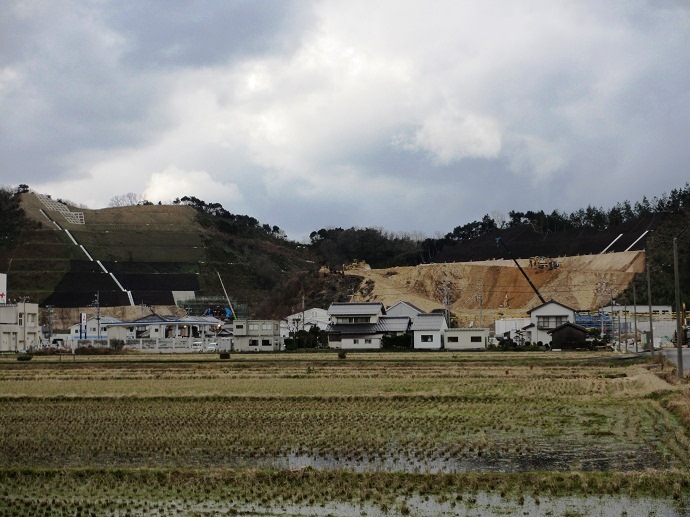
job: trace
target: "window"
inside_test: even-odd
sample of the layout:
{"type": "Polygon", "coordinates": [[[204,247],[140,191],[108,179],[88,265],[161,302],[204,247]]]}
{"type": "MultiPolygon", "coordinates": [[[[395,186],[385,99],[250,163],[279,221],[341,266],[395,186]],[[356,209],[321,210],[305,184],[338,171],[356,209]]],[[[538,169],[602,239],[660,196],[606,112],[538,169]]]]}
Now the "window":
{"type": "Polygon", "coordinates": [[[340,317],[336,318],[336,323],[341,324],[365,323],[370,323],[370,318],[368,317],[340,317]]]}
{"type": "Polygon", "coordinates": [[[258,340],[256,339],[250,339],[249,342],[249,346],[258,346],[258,340]]]}
{"type": "Polygon", "coordinates": [[[359,339],[353,339],[353,344],[359,344],[359,339]]]}
{"type": "Polygon", "coordinates": [[[448,342],[451,343],[455,343],[459,342],[458,336],[448,336],[448,342]]]}
{"type": "Polygon", "coordinates": [[[370,339],[365,339],[365,344],[371,344],[372,342],[372,340],[370,339]]]}
{"type": "Polygon", "coordinates": [[[18,313],[18,324],[19,326],[23,326],[24,317],[24,313],[18,313]]]}
{"type": "Polygon", "coordinates": [[[271,323],[269,322],[264,322],[262,325],[262,330],[271,330],[271,323]]]}
{"type": "Polygon", "coordinates": [[[481,343],[482,341],[482,337],[480,336],[471,336],[470,341],[473,343],[481,343]]]}
{"type": "Polygon", "coordinates": [[[433,335],[421,335],[421,342],[433,342],[433,335]]]}
{"type": "Polygon", "coordinates": [[[249,325],[249,329],[250,331],[255,330],[259,330],[259,326],[258,323],[250,323],[249,325]]]}
{"type": "Polygon", "coordinates": [[[271,346],[271,341],[268,339],[263,339],[262,342],[262,346],[271,346]]]}
{"type": "Polygon", "coordinates": [[[244,325],[242,324],[236,324],[235,327],[237,329],[243,329],[244,327],[244,325]]]}
{"type": "Polygon", "coordinates": [[[567,316],[537,316],[537,329],[552,329],[557,327],[567,322],[567,316]]]}

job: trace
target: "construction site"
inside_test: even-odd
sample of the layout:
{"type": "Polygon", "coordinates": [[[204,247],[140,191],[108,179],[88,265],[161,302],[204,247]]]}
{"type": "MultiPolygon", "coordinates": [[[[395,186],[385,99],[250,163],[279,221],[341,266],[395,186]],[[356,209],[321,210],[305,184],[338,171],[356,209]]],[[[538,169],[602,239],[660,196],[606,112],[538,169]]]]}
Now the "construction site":
{"type": "MultiPolygon", "coordinates": [[[[360,287],[353,295],[353,301],[377,301],[390,306],[402,298],[425,311],[444,308],[447,303],[459,326],[478,325],[490,325],[497,319],[521,316],[542,302],[512,259],[497,259],[480,261],[436,264],[424,264],[412,267],[398,267],[383,269],[347,268],[344,274],[362,276],[360,287]]],[[[596,311],[600,306],[608,304],[611,290],[621,292],[627,288],[635,274],[644,272],[645,265],[645,251],[626,251],[567,257],[545,257],[517,259],[518,263],[545,300],[553,299],[578,311],[596,311]]]]}

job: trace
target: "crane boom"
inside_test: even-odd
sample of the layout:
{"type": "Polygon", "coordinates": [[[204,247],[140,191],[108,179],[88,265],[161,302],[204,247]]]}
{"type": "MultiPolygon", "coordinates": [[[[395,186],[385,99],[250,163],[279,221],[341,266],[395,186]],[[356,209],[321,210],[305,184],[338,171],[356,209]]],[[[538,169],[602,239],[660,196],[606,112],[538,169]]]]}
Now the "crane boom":
{"type": "Polygon", "coordinates": [[[497,245],[500,243],[504,247],[507,252],[509,256],[514,262],[518,268],[538,297],[542,303],[546,303],[545,299],[542,296],[536,287],[523,269],[519,264],[517,260],[512,256],[512,252],[510,250],[500,237],[497,237],[496,240],[497,245]]]}

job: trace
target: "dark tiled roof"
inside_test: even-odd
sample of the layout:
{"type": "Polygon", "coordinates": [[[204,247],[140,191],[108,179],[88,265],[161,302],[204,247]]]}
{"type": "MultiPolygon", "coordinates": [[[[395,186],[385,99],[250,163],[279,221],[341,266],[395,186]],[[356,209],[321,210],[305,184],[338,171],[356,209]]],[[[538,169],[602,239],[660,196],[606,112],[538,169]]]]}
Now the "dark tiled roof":
{"type": "Polygon", "coordinates": [[[328,310],[329,315],[343,316],[348,315],[354,316],[367,315],[385,314],[385,309],[381,303],[375,302],[368,302],[364,303],[332,303],[328,310]]]}
{"type": "Polygon", "coordinates": [[[420,314],[412,319],[412,331],[440,331],[443,327],[445,319],[443,314],[434,313],[432,314],[420,314]]]}
{"type": "Polygon", "coordinates": [[[574,311],[574,309],[558,302],[552,299],[551,300],[533,308],[527,311],[528,314],[530,314],[534,311],[549,304],[555,304],[560,306],[570,311],[574,311]]]}
{"type": "Polygon", "coordinates": [[[326,330],[333,333],[350,334],[376,334],[394,332],[406,332],[409,328],[410,322],[410,318],[405,316],[396,316],[390,317],[386,316],[382,316],[376,324],[329,324],[326,330]]]}
{"type": "Polygon", "coordinates": [[[574,328],[575,329],[588,334],[588,330],[586,328],[574,323],[568,322],[565,323],[555,328],[548,331],[547,332],[548,334],[552,334],[561,330],[564,328],[569,326],[574,328]]]}

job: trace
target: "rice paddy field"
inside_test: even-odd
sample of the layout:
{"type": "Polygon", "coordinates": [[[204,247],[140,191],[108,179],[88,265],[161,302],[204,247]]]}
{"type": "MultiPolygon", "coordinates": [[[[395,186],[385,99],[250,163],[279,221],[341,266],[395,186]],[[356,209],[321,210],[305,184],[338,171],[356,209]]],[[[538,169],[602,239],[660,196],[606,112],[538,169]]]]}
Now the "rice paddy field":
{"type": "Polygon", "coordinates": [[[643,358],[590,353],[349,353],[344,360],[331,353],[234,355],[227,361],[215,355],[150,355],[39,357],[19,362],[12,355],[0,358],[0,515],[218,515],[687,515],[690,492],[690,396],[686,385],[676,383],[670,366],[643,358]]]}

